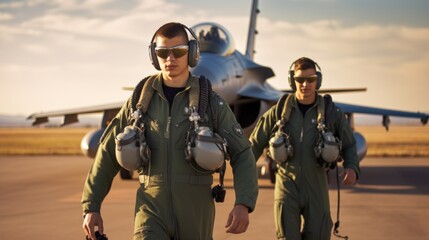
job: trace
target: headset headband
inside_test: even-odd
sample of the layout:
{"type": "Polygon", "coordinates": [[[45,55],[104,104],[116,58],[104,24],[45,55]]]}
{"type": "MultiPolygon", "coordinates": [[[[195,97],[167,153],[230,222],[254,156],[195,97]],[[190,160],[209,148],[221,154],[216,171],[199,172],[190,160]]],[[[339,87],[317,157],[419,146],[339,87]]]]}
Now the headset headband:
{"type": "MultiPolygon", "coordinates": [[[[316,62],[311,59],[307,58],[308,59],[312,61],[315,65],[316,70],[317,72],[317,70],[321,72],[322,71],[320,67],[317,63],[318,62],[316,62]]],[[[302,58],[298,59],[293,62],[292,63],[289,68],[289,71],[293,70],[294,71],[294,69],[292,69],[292,68],[297,61],[301,59],[302,58]]]]}
{"type": "MultiPolygon", "coordinates": [[[[186,33],[186,29],[188,31],[195,40],[197,40],[197,37],[193,31],[185,25],[181,23],[177,23],[180,24],[185,30],[186,33]]],[[[154,41],[158,31],[156,31],[151,40],[151,43],[153,43],[153,41],[154,41]]],[[[189,39],[188,40],[189,42],[189,39]]]]}

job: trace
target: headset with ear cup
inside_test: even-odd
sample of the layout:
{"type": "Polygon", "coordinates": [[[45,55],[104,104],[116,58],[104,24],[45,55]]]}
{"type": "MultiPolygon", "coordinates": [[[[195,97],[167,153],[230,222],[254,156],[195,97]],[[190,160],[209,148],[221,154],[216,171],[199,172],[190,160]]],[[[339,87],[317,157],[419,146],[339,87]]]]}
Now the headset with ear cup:
{"type": "MultiPolygon", "coordinates": [[[[294,64],[299,60],[304,58],[300,58],[292,63],[289,69],[288,80],[290,86],[293,91],[296,91],[296,88],[294,76],[294,69],[293,71],[294,64]]],[[[317,63],[310,59],[306,58],[307,59],[313,62],[316,67],[317,83],[316,87],[317,91],[321,86],[322,80],[322,75],[320,66],[317,63]],[[318,68],[318,72],[317,70],[318,68]]]]}
{"type": "MultiPolygon", "coordinates": [[[[182,27],[190,33],[194,39],[189,40],[188,43],[188,65],[191,67],[195,67],[197,64],[199,60],[199,44],[197,40],[196,41],[197,38],[195,34],[191,29],[184,25],[179,23],[182,27]]],[[[161,70],[157,56],[155,50],[156,46],[156,42],[154,42],[156,36],[156,32],[152,38],[149,47],[148,52],[149,50],[149,57],[153,66],[158,70],[161,70]]]]}

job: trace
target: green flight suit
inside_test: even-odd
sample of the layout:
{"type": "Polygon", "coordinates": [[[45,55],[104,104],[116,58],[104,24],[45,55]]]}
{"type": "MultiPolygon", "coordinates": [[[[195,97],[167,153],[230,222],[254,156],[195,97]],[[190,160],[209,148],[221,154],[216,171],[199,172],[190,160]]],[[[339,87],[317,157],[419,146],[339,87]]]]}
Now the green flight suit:
{"type": "MultiPolygon", "coordinates": [[[[311,108],[307,110],[304,117],[299,108],[294,94],[291,100],[292,111],[285,127],[290,136],[293,149],[293,156],[280,165],[276,174],[275,191],[275,200],[274,209],[277,238],[290,240],[305,239],[330,239],[332,226],[330,211],[327,176],[325,168],[320,166],[314,152],[319,133],[317,126],[318,105],[324,98],[318,95],[316,102],[311,108]],[[304,224],[301,235],[301,215],[303,216],[304,224]]],[[[355,140],[351,129],[342,111],[335,106],[333,116],[334,121],[331,125],[332,132],[341,139],[343,146],[341,155],[344,160],[343,166],[354,169],[358,175],[360,171],[357,157],[355,140]]],[[[259,158],[264,148],[268,147],[268,143],[276,123],[279,119],[276,113],[276,106],[272,106],[260,119],[250,137],[255,158],[259,158]]]]}
{"type": "MultiPolygon", "coordinates": [[[[170,239],[212,239],[215,213],[215,209],[211,186],[213,182],[213,178],[211,174],[198,173],[190,166],[185,157],[185,138],[190,126],[188,109],[189,105],[189,91],[193,81],[198,81],[198,78],[190,76],[185,89],[176,95],[170,109],[169,104],[163,93],[162,82],[162,76],[158,74],[153,84],[154,92],[147,112],[142,120],[145,124],[147,141],[151,150],[151,161],[150,166],[140,173],[139,177],[141,185],[137,191],[135,213],[134,239],[151,239],[155,240],[170,239]]],[[[258,191],[257,174],[255,160],[250,148],[250,143],[241,129],[227,103],[216,94],[213,94],[204,121],[212,128],[212,120],[217,119],[218,133],[229,143],[227,148],[230,158],[230,163],[233,169],[236,198],[235,204],[242,204],[247,206],[251,212],[255,207],[258,191]],[[212,117],[212,112],[216,115],[216,119],[212,117]]],[[[130,100],[128,100],[103,134],[98,152],[93,165],[88,175],[84,188],[82,202],[84,212],[99,212],[103,200],[110,188],[113,179],[120,168],[115,156],[115,136],[121,132],[127,124],[127,119],[130,113],[130,100]]]]}

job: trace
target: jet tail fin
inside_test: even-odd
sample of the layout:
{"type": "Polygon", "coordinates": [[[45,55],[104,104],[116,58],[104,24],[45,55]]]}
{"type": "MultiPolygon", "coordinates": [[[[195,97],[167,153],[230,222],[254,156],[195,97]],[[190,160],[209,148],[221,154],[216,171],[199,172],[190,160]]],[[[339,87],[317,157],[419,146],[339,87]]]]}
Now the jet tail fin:
{"type": "Polygon", "coordinates": [[[256,29],[256,22],[257,14],[260,12],[258,8],[258,0],[253,0],[252,3],[251,13],[249,26],[247,43],[245,56],[250,59],[253,60],[255,51],[254,49],[255,43],[255,35],[258,33],[256,29]]]}

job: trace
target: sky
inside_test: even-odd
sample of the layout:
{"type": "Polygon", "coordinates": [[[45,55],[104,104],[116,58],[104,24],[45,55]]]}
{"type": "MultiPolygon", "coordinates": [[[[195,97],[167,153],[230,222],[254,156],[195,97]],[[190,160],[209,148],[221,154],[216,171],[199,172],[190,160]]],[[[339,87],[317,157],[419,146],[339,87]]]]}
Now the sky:
{"type": "MultiPolygon", "coordinates": [[[[191,26],[204,21],[216,22],[227,28],[233,36],[237,50],[244,53],[246,42],[251,4],[251,0],[200,0],[34,0],[10,1],[0,0],[0,114],[27,116],[36,112],[58,110],[125,101],[131,93],[120,88],[134,86],[145,76],[156,72],[149,61],[147,47],[156,29],[166,22],[175,21],[191,26]]],[[[318,63],[321,68],[323,76],[322,88],[366,87],[368,92],[334,94],[334,101],[403,110],[429,112],[427,92],[429,83],[426,79],[429,64],[429,0],[262,0],[259,4],[260,13],[257,20],[257,29],[255,61],[262,65],[272,67],[276,76],[267,81],[279,89],[288,89],[287,72],[292,62],[302,56],[310,57],[318,63]]]]}

